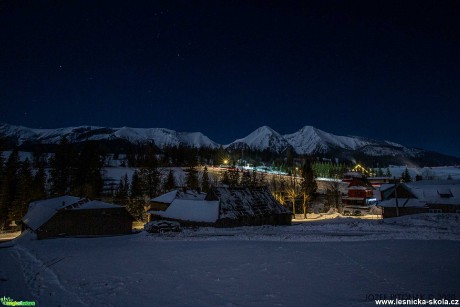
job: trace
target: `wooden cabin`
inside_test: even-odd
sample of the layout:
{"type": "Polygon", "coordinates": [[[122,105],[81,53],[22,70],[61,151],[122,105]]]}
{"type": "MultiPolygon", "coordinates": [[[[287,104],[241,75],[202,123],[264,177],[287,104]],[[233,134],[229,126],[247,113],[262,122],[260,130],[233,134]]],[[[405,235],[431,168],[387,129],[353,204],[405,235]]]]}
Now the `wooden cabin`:
{"type": "Polygon", "coordinates": [[[23,230],[28,229],[36,233],[38,239],[42,239],[52,237],[75,236],[94,236],[109,235],[130,234],[132,231],[132,224],[134,219],[125,207],[99,201],[69,196],[64,196],[55,198],[33,202],[29,206],[29,210],[22,220],[23,222],[23,230]]]}
{"type": "Polygon", "coordinates": [[[188,225],[226,227],[258,225],[287,225],[291,224],[292,215],[291,211],[277,202],[267,188],[231,187],[214,187],[203,198],[201,194],[195,198],[183,198],[178,193],[176,198],[172,200],[168,208],[164,211],[156,210],[149,211],[152,220],[162,219],[179,221],[182,225],[188,225]]]}

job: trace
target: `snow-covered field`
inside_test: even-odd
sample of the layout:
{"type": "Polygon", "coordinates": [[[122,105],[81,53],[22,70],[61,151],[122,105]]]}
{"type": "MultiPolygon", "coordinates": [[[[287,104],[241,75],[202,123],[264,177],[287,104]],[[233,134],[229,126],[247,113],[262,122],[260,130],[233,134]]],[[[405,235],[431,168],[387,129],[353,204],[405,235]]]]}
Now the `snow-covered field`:
{"type": "Polygon", "coordinates": [[[30,234],[17,238],[12,247],[0,248],[0,295],[18,300],[35,300],[42,306],[272,306],[351,306],[374,305],[373,299],[376,295],[389,297],[400,294],[415,296],[419,295],[460,299],[460,215],[431,215],[427,214],[383,220],[366,220],[347,218],[298,223],[291,226],[275,227],[270,226],[218,229],[212,228],[186,229],[176,234],[149,234],[145,232],[127,236],[88,238],[67,238],[36,241],[30,234]]]}
{"type": "MultiPolygon", "coordinates": [[[[414,167],[408,166],[407,168],[413,181],[416,175],[422,176],[424,178],[429,178],[437,180],[444,180],[449,178],[454,179],[460,179],[460,167],[456,166],[429,167],[414,167]]],[[[397,178],[401,177],[407,166],[393,166],[392,164],[389,168],[391,175],[397,177],[397,178]]],[[[385,168],[381,170],[385,173],[386,169],[385,168]]]]}

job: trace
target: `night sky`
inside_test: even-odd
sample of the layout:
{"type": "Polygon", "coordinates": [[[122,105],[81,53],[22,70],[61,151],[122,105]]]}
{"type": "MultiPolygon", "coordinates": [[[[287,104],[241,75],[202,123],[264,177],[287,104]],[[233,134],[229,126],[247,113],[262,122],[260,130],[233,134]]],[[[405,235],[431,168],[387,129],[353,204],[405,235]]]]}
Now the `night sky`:
{"type": "Polygon", "coordinates": [[[0,8],[0,122],[38,128],[52,128],[82,125],[148,127],[164,127],[179,131],[201,131],[216,142],[225,144],[248,134],[260,126],[267,125],[281,133],[293,133],[307,124],[338,135],[357,135],[380,139],[387,139],[407,145],[438,151],[460,157],[460,1],[278,1],[82,1],[31,1],[1,0],[0,8]]]}

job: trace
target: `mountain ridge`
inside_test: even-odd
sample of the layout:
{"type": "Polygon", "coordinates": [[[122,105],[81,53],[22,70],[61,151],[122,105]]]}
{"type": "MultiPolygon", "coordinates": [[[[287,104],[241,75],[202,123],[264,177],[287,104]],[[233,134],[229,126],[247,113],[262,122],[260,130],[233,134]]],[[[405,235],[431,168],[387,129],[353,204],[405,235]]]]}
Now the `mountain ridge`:
{"type": "Polygon", "coordinates": [[[95,126],[82,126],[51,129],[38,129],[6,124],[0,124],[0,137],[7,140],[14,146],[20,146],[24,144],[58,144],[62,137],[66,137],[71,143],[76,143],[88,141],[120,141],[135,144],[147,144],[152,143],[161,148],[181,145],[198,148],[202,147],[217,148],[221,146],[230,151],[245,149],[260,151],[269,151],[279,155],[289,149],[300,155],[328,155],[353,160],[357,156],[371,158],[385,157],[389,160],[394,157],[402,161],[406,159],[419,159],[430,161],[432,155],[438,161],[443,161],[443,157],[453,158],[449,160],[460,164],[460,158],[422,149],[408,147],[391,141],[374,139],[356,136],[338,136],[308,125],[293,133],[282,135],[268,126],[261,126],[246,136],[238,139],[226,145],[222,145],[212,140],[201,132],[180,132],[165,128],[141,128],[123,127],[115,128],[95,126]]]}

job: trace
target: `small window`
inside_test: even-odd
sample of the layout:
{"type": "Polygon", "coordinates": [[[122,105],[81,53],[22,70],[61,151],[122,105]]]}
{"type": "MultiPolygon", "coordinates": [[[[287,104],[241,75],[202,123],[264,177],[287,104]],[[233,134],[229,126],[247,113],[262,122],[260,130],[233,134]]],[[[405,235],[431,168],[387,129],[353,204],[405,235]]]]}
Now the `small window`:
{"type": "Polygon", "coordinates": [[[442,210],[440,209],[429,209],[429,213],[442,213],[442,210]]]}

